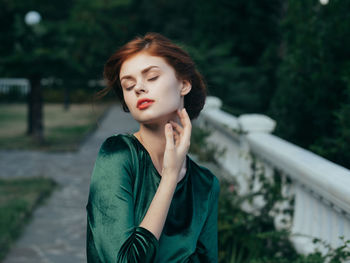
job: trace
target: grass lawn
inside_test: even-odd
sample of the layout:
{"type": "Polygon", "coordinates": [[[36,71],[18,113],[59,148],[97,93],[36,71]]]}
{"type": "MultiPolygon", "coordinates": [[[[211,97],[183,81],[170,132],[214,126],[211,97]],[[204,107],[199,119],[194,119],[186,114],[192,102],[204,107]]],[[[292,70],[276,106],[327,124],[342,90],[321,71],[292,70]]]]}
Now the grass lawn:
{"type": "Polygon", "coordinates": [[[44,126],[44,131],[45,143],[40,145],[34,142],[31,137],[26,135],[27,121],[27,104],[0,104],[0,149],[29,149],[55,151],[72,151],[77,150],[81,141],[97,126],[98,120],[103,114],[110,104],[106,103],[97,104],[72,104],[67,112],[63,107],[63,104],[50,104],[46,103],[43,108],[44,126]]]}
{"type": "Polygon", "coordinates": [[[0,179],[0,262],[4,258],[10,247],[18,236],[20,235],[24,225],[28,222],[31,214],[35,207],[51,194],[56,185],[53,180],[42,177],[36,177],[34,178],[0,179]]]}

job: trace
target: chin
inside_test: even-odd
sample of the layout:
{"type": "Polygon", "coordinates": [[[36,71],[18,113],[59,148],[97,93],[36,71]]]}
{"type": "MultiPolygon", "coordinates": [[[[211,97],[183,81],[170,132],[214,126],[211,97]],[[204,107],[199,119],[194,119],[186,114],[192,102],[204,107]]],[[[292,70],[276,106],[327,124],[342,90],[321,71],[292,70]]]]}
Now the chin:
{"type": "Polygon", "coordinates": [[[167,122],[169,120],[174,118],[175,115],[176,117],[176,109],[167,113],[152,113],[150,110],[149,114],[143,114],[143,116],[141,116],[138,114],[135,116],[134,114],[133,116],[135,120],[141,124],[155,124],[159,123],[159,124],[167,122]]]}

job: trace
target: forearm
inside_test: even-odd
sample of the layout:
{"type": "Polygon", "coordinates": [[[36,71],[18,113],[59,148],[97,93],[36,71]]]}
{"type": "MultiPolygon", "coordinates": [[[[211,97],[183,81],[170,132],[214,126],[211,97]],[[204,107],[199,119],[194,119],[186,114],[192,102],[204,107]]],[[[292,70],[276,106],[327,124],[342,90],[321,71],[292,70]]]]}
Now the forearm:
{"type": "Polygon", "coordinates": [[[155,237],[159,240],[161,234],[164,226],[172,199],[176,188],[177,182],[177,176],[173,175],[167,175],[163,174],[159,185],[155,195],[145,216],[143,220],[139,226],[145,228],[153,233],[155,237]]]}

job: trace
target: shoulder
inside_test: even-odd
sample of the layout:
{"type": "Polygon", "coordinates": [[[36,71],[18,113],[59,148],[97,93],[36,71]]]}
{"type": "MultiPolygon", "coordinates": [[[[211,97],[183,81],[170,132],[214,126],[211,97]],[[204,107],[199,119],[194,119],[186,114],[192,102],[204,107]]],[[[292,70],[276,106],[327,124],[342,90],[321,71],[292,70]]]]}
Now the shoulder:
{"type": "Polygon", "coordinates": [[[118,135],[113,135],[104,140],[101,146],[94,165],[91,177],[90,186],[89,203],[108,205],[110,199],[120,188],[127,189],[132,186],[134,177],[132,161],[126,135],[120,134],[118,135]]]}
{"type": "Polygon", "coordinates": [[[99,155],[108,155],[110,154],[123,152],[125,153],[129,152],[132,145],[131,139],[129,135],[125,134],[115,134],[105,139],[102,144],[99,151],[99,155]]]}
{"type": "Polygon", "coordinates": [[[105,139],[102,144],[98,153],[94,166],[92,174],[91,183],[95,185],[103,186],[107,184],[115,185],[119,184],[121,180],[127,180],[131,179],[126,174],[133,175],[133,167],[132,163],[133,161],[131,153],[128,139],[128,135],[120,134],[115,134],[105,139]]]}
{"type": "Polygon", "coordinates": [[[133,145],[129,134],[114,134],[103,141],[99,150],[96,160],[94,170],[107,170],[107,169],[115,171],[122,169],[131,171],[134,158],[132,153],[133,145]]]}
{"type": "Polygon", "coordinates": [[[218,178],[212,173],[210,169],[201,165],[197,164],[195,161],[191,160],[191,172],[193,177],[196,182],[196,186],[202,190],[209,192],[213,195],[217,197],[219,195],[220,189],[220,184],[218,178]]]}

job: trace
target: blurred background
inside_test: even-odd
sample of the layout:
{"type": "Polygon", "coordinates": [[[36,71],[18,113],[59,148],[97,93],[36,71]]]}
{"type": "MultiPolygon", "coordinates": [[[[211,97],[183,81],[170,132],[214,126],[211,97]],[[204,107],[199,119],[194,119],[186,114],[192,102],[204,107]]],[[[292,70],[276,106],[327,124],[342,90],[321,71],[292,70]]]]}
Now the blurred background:
{"type": "MultiPolygon", "coordinates": [[[[346,167],[350,167],[350,121],[348,117],[350,112],[350,66],[349,1],[332,0],[328,3],[315,0],[295,1],[271,0],[167,1],[134,1],[122,0],[118,1],[78,0],[46,1],[32,0],[28,1],[0,0],[1,33],[0,38],[0,78],[25,78],[30,80],[32,89],[36,89],[39,78],[43,103],[76,103],[87,102],[93,93],[100,88],[103,66],[110,54],[127,41],[138,35],[151,31],[159,32],[181,45],[192,55],[208,84],[209,94],[223,99],[223,109],[232,114],[251,113],[264,113],[276,120],[278,124],[275,133],[279,136],[310,150],[346,167]],[[35,11],[42,17],[38,23],[30,24],[24,20],[29,11],[35,11]]],[[[14,88],[7,91],[0,91],[0,103],[26,103],[26,97],[14,88]]]]}
{"type": "Polygon", "coordinates": [[[18,150],[61,151],[76,151],[84,139],[95,130],[109,107],[117,101],[113,93],[100,100],[96,100],[93,95],[103,88],[102,73],[104,64],[110,55],[119,47],[136,36],[151,32],[158,32],[169,38],[189,52],[206,81],[208,88],[208,95],[220,98],[222,102],[222,110],[232,115],[255,113],[267,115],[276,121],[275,135],[327,159],[346,168],[350,167],[350,0],[344,0],[226,0],[179,0],[175,1],[155,0],[150,1],[136,0],[67,0],[54,1],[33,0],[0,0],[0,148],[5,156],[6,151],[18,150]]]}

